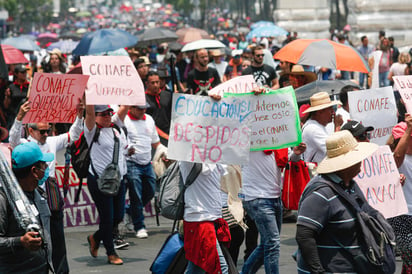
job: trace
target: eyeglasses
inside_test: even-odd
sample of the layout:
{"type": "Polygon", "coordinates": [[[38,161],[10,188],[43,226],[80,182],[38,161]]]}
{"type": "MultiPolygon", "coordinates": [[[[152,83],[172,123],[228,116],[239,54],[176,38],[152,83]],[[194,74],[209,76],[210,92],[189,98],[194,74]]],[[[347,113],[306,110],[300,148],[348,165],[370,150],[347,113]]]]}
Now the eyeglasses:
{"type": "Polygon", "coordinates": [[[258,55],[254,55],[257,57],[264,57],[264,54],[256,54],[258,55]]]}
{"type": "Polygon", "coordinates": [[[104,117],[109,116],[113,116],[113,113],[111,112],[107,112],[109,111],[105,112],[96,113],[96,116],[104,117]]]}
{"type": "Polygon", "coordinates": [[[36,129],[34,130],[38,130],[41,135],[45,135],[46,133],[49,134],[51,133],[51,128],[47,129],[41,129],[43,130],[36,129]]]}

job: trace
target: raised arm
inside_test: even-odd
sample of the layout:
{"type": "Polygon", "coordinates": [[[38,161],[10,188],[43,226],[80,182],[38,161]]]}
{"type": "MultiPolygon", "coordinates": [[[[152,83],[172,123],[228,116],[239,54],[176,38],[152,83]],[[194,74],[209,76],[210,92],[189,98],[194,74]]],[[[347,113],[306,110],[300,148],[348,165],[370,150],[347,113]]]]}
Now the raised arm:
{"type": "Polygon", "coordinates": [[[405,113],[405,121],[407,125],[407,127],[404,133],[395,149],[393,154],[396,164],[398,168],[402,165],[403,161],[404,161],[405,155],[408,149],[408,145],[410,141],[412,129],[412,117],[409,113],[405,113]]]}
{"type": "Polygon", "coordinates": [[[95,112],[94,105],[86,105],[86,115],[85,124],[88,130],[91,131],[94,127],[96,122],[95,121],[95,112]]]}

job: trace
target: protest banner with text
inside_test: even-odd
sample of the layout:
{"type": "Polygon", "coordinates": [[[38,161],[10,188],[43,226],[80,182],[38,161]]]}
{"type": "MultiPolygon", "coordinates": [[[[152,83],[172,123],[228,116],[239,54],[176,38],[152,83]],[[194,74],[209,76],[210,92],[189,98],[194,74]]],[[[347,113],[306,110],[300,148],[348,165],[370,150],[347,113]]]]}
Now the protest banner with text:
{"type": "Polygon", "coordinates": [[[302,141],[300,122],[297,103],[294,90],[291,86],[276,90],[267,89],[267,92],[259,95],[241,94],[225,94],[225,96],[241,98],[247,95],[252,106],[253,112],[251,118],[251,151],[255,151],[284,148],[297,145],[302,141]]]}
{"type": "Polygon", "coordinates": [[[172,115],[172,119],[169,136],[168,154],[168,158],[172,159],[192,162],[213,163],[238,164],[247,163],[249,158],[250,138],[250,128],[248,127],[249,119],[252,114],[252,106],[248,96],[240,98],[226,98],[216,101],[207,96],[187,95],[173,93],[172,115]]]}
{"type": "Polygon", "coordinates": [[[128,56],[81,56],[81,61],[83,74],[90,75],[86,92],[86,103],[90,105],[112,104],[125,105],[145,105],[146,100],[144,91],[145,91],[143,83],[138,74],[131,60],[128,56]]]}
{"type": "Polygon", "coordinates": [[[381,146],[376,152],[362,162],[361,171],[354,179],[358,184],[369,204],[383,214],[386,219],[408,213],[408,210],[402,187],[400,183],[400,176],[392,153],[389,146],[381,146]]]}
{"type": "Polygon", "coordinates": [[[395,85],[394,84],[395,89],[399,91],[400,94],[406,109],[408,113],[412,113],[412,76],[395,76],[393,77],[394,81],[395,85]]]}
{"type": "Polygon", "coordinates": [[[390,136],[393,127],[397,122],[397,109],[392,87],[385,87],[374,89],[353,91],[348,93],[349,111],[352,119],[362,123],[365,127],[370,126],[374,127],[374,131],[370,131],[370,141],[380,145],[384,145],[390,136]]]}
{"type": "Polygon", "coordinates": [[[25,116],[23,119],[23,123],[36,123],[40,122],[49,123],[73,123],[77,114],[76,106],[81,98],[83,97],[89,76],[84,75],[68,74],[35,73],[30,87],[28,100],[31,102],[31,109],[25,116]]]}
{"type": "Polygon", "coordinates": [[[209,96],[213,94],[217,95],[224,96],[224,93],[232,93],[236,94],[241,93],[247,93],[252,92],[252,90],[258,86],[255,81],[253,77],[253,75],[243,75],[245,76],[240,76],[233,78],[228,81],[224,82],[220,84],[214,88],[208,91],[209,96]]]}

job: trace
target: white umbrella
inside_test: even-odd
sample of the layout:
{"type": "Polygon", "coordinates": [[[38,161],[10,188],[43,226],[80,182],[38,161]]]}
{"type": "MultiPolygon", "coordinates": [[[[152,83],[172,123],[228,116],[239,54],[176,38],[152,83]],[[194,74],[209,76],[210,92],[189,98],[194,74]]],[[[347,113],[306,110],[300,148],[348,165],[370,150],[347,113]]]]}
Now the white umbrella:
{"type": "Polygon", "coordinates": [[[226,47],[224,44],[217,40],[207,39],[202,39],[187,44],[183,47],[181,51],[183,52],[192,51],[200,49],[211,49],[224,48],[226,47]]]}

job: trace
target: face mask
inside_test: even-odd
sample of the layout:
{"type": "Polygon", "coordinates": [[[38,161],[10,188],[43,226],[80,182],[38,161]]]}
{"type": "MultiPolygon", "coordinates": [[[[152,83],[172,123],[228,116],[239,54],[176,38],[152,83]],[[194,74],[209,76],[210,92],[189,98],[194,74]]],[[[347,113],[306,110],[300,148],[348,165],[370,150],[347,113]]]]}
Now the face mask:
{"type": "Polygon", "coordinates": [[[44,174],[43,178],[38,181],[38,185],[40,186],[44,184],[47,180],[49,176],[49,167],[47,167],[44,172],[44,174]]]}

